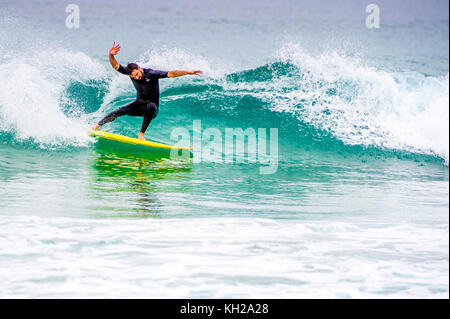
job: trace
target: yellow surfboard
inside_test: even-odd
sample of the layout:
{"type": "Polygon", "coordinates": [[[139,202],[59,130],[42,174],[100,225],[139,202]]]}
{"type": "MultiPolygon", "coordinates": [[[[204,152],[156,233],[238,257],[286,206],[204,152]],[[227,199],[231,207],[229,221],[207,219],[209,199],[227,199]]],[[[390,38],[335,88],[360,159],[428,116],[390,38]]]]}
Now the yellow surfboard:
{"type": "Polygon", "coordinates": [[[123,143],[130,145],[135,145],[141,149],[147,150],[150,152],[158,152],[166,155],[170,155],[170,152],[173,150],[189,151],[189,157],[192,157],[192,153],[193,147],[184,147],[174,146],[150,140],[142,140],[135,138],[120,135],[106,132],[102,131],[97,131],[89,130],[88,132],[90,136],[101,139],[106,140],[123,143]]]}

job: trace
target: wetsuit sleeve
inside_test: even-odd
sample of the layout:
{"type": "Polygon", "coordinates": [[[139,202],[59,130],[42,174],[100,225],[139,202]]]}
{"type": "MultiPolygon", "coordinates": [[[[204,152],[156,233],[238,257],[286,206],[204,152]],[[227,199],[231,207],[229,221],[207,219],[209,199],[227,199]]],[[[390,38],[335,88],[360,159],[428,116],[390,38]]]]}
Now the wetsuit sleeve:
{"type": "Polygon", "coordinates": [[[162,71],[158,70],[148,69],[148,73],[147,73],[149,78],[159,79],[160,78],[167,78],[168,76],[168,71],[162,71]]]}
{"type": "Polygon", "coordinates": [[[119,69],[118,67],[117,71],[125,75],[128,75],[126,70],[124,66],[123,68],[123,66],[119,64],[119,69]]]}

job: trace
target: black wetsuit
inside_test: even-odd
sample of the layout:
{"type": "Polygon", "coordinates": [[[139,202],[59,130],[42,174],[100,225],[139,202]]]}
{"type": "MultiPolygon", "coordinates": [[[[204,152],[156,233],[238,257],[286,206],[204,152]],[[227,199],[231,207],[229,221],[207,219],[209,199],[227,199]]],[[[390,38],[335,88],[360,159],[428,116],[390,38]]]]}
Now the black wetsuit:
{"type": "MultiPolygon", "coordinates": [[[[159,108],[159,79],[168,77],[168,71],[163,71],[155,70],[147,68],[148,69],[143,69],[144,73],[144,80],[136,80],[130,77],[137,91],[137,95],[136,100],[110,113],[98,123],[100,126],[115,120],[117,117],[125,115],[136,116],[144,116],[141,131],[144,134],[152,119],[157,116],[159,108]]],[[[125,68],[120,64],[118,71],[123,74],[128,75],[125,68]]]]}

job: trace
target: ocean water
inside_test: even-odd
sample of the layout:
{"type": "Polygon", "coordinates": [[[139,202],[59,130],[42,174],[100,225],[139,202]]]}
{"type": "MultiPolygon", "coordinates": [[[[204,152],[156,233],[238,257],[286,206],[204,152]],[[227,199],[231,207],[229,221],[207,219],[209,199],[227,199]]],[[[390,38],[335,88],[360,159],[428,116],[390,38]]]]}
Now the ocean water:
{"type": "MultiPolygon", "coordinates": [[[[366,28],[365,1],[303,1],[135,1],[75,1],[80,10],[80,28],[66,28],[66,4],[59,1],[0,1],[0,298],[126,297],[137,298],[449,298],[449,50],[448,1],[380,1],[380,29],[366,28]],[[169,142],[175,127],[189,131],[192,145],[200,143],[193,121],[201,121],[202,129],[215,128],[224,135],[226,128],[278,128],[277,166],[274,174],[260,174],[264,163],[223,159],[223,152],[207,157],[197,151],[192,162],[150,158],[96,141],[85,134],[85,127],[136,97],[130,80],[110,68],[107,53],[114,40],[123,46],[116,59],[123,64],[133,61],[158,70],[201,69],[204,75],[161,80],[160,112],[147,131],[148,137],[169,142]]],[[[104,127],[107,131],[135,137],[143,119],[122,117],[104,127]]],[[[231,143],[214,140],[209,144],[224,150],[231,143]]]]}

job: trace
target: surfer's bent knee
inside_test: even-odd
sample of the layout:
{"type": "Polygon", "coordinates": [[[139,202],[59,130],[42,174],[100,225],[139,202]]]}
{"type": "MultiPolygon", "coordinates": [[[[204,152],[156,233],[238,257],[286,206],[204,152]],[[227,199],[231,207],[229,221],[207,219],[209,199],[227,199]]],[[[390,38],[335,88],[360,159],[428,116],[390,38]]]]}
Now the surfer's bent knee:
{"type": "Polygon", "coordinates": [[[158,108],[155,103],[151,102],[149,102],[148,104],[147,102],[146,108],[147,106],[147,111],[151,116],[152,114],[152,118],[155,118],[157,116],[158,112],[158,108]]]}

